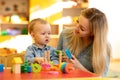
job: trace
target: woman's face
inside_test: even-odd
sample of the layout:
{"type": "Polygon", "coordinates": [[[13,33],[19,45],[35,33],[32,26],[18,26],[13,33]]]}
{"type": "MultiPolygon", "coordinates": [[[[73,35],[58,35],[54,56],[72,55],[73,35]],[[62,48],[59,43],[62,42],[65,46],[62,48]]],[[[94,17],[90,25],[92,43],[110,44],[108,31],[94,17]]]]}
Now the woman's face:
{"type": "Polygon", "coordinates": [[[89,20],[83,16],[80,16],[77,21],[76,27],[75,30],[75,35],[78,35],[80,37],[88,37],[92,34],[91,33],[89,25],[89,20]]]}

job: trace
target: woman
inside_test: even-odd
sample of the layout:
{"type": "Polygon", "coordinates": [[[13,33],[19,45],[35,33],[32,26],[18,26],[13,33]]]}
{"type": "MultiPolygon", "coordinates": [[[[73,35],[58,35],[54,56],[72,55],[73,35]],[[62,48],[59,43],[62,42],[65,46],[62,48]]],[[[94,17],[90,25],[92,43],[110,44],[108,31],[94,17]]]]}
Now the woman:
{"type": "Polygon", "coordinates": [[[107,38],[108,26],[106,17],[104,13],[99,10],[95,8],[89,8],[81,11],[80,15],[77,21],[76,27],[74,28],[68,29],[64,29],[61,34],[59,40],[58,46],[57,49],[65,51],[66,47],[67,49],[68,47],[73,55],[73,59],[71,59],[71,61],[76,68],[81,69],[85,71],[89,71],[97,74],[101,76],[106,76],[108,71],[108,69],[110,58],[111,51],[110,49],[110,45],[108,43],[107,38]]]}

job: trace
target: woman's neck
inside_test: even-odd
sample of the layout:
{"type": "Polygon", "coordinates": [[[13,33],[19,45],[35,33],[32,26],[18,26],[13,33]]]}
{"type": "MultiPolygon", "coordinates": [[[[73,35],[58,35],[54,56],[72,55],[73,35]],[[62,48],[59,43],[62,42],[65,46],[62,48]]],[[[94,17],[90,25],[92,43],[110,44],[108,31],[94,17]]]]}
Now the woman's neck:
{"type": "Polygon", "coordinates": [[[92,38],[81,38],[82,40],[82,47],[84,48],[88,46],[93,40],[92,38]]]}

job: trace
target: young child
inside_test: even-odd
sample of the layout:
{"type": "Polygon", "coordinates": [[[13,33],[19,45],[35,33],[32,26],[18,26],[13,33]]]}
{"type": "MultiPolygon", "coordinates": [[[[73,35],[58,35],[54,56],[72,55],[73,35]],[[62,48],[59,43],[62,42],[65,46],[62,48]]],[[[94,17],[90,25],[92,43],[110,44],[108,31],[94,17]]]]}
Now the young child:
{"type": "Polygon", "coordinates": [[[32,63],[36,62],[40,64],[43,63],[44,59],[44,57],[43,59],[45,51],[49,51],[50,53],[50,59],[54,64],[58,64],[58,57],[56,53],[55,52],[55,48],[52,47],[47,45],[47,44],[50,40],[51,30],[51,28],[48,22],[40,18],[38,18],[33,20],[29,23],[28,30],[29,34],[31,35],[34,41],[34,43],[32,45],[28,46],[27,50],[26,48],[25,61],[29,61],[27,62],[32,63]]]}

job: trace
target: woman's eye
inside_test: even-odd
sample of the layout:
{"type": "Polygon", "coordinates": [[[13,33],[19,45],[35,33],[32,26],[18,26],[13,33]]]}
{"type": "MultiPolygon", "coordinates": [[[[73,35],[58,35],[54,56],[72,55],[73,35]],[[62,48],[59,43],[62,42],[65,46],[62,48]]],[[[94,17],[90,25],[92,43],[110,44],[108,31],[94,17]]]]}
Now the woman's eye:
{"type": "Polygon", "coordinates": [[[80,25],[79,26],[80,30],[85,31],[84,27],[80,25]]]}
{"type": "Polygon", "coordinates": [[[85,31],[83,30],[85,29],[81,28],[82,31],[85,31]]]}
{"type": "Polygon", "coordinates": [[[77,23],[79,23],[79,20],[76,20],[77,23]]]}

